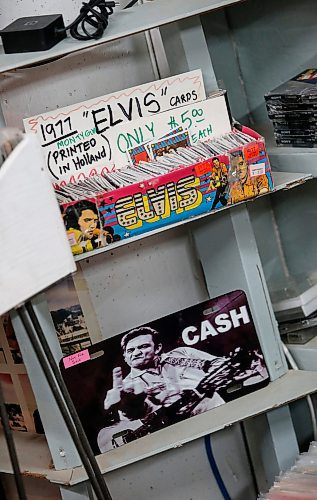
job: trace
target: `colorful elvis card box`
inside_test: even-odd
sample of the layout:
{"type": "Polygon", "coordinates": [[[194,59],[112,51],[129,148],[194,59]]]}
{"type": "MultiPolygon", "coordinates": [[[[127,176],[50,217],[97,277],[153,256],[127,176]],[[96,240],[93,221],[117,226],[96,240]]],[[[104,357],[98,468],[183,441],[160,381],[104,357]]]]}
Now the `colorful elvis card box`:
{"type": "Polygon", "coordinates": [[[230,150],[227,154],[220,155],[190,166],[178,168],[166,174],[98,195],[93,199],[84,200],[63,204],[61,208],[66,228],[73,254],[78,255],[120,240],[125,239],[222,208],[267,193],[273,189],[273,180],[263,138],[250,129],[242,126],[242,131],[250,136],[251,142],[241,147],[230,150]]]}
{"type": "Polygon", "coordinates": [[[229,149],[226,153],[189,166],[179,165],[168,173],[157,175],[153,172],[153,178],[108,191],[96,179],[109,173],[115,176],[118,170],[124,171],[128,164],[137,170],[139,161],[154,161],[163,154],[168,161],[169,152],[224,136],[231,131],[231,117],[225,91],[216,91],[206,100],[201,71],[198,70],[117,92],[23,120],[26,130],[35,134],[40,142],[46,161],[47,169],[56,190],[62,191],[65,186],[74,196],[66,197],[60,206],[69,241],[74,255],[88,253],[117,241],[125,239],[222,208],[268,192],[273,186],[269,162],[266,154],[264,140],[250,129],[241,128],[250,137],[251,143],[234,149],[227,140],[229,149]],[[91,180],[89,191],[85,189],[85,180],[91,180]]]}
{"type": "Polygon", "coordinates": [[[61,365],[62,374],[90,443],[95,453],[102,453],[209,410],[263,387],[269,383],[269,377],[252,318],[245,293],[237,290],[183,310],[107,339],[62,360],[61,365]]]}

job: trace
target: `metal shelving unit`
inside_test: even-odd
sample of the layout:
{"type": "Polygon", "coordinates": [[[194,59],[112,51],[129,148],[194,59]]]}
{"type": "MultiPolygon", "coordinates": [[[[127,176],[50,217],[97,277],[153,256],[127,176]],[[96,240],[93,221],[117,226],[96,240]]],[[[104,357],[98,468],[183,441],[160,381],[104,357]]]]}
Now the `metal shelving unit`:
{"type": "MultiPolygon", "coordinates": [[[[213,214],[207,213],[184,220],[170,225],[166,227],[164,227],[136,236],[130,238],[126,240],[121,240],[103,248],[90,251],[88,259],[96,255],[111,251],[128,243],[131,243],[162,232],[188,224],[188,223],[197,221],[213,215],[217,216],[218,213],[235,207],[226,206],[216,210],[213,214]]],[[[311,174],[292,173],[282,172],[274,172],[274,188],[271,194],[284,190],[288,190],[293,188],[306,182],[312,178],[311,174]]],[[[87,255],[83,254],[74,257],[76,262],[87,259],[87,255]]],[[[250,199],[248,203],[255,201],[250,199]]],[[[265,194],[261,196],[268,196],[265,194]]]]}
{"type": "Polygon", "coordinates": [[[94,40],[86,42],[80,42],[69,37],[63,40],[50,50],[44,52],[17,54],[4,54],[2,49],[0,53],[0,72],[4,72],[50,60],[73,52],[82,50],[113,41],[152,29],[167,24],[173,23],[214,10],[243,1],[244,0],[199,0],[195,1],[187,0],[174,0],[171,2],[168,0],[162,0],[144,4],[140,7],[137,6],[130,9],[113,15],[110,19],[109,25],[103,37],[98,40],[94,40]]]}
{"type": "MultiPolygon", "coordinates": [[[[256,462],[263,463],[267,482],[296,458],[298,449],[291,417],[286,404],[317,390],[317,379],[314,373],[288,371],[280,343],[279,334],[263,271],[248,207],[262,203],[256,200],[187,221],[116,244],[76,259],[86,283],[99,323],[103,326],[102,337],[107,335],[103,310],[115,311],[125,305],[125,314],[121,314],[109,328],[112,334],[142,323],[204,299],[206,295],[215,296],[237,289],[245,290],[272,381],[266,388],[230,403],[193,418],[191,426],[184,422],[97,457],[103,473],[173,448],[248,418],[250,434],[257,415],[265,414],[267,431],[273,445],[265,450],[258,446],[256,462]],[[159,290],[163,277],[177,273],[179,269],[165,270],[166,255],[176,259],[175,245],[185,253],[180,256],[186,263],[198,258],[201,264],[206,288],[199,290],[194,284],[187,292],[179,272],[166,290],[159,290]],[[111,298],[105,287],[105,275],[124,273],[128,261],[135,299],[127,287],[111,290],[111,298]],[[150,289],[153,276],[157,279],[157,289],[146,303],[144,290],[150,289]],[[138,262],[150,252],[154,255],[151,264],[144,259],[142,270],[138,262]],[[166,292],[168,296],[159,302],[156,297],[166,292]],[[154,273],[147,273],[154,260],[154,273]],[[265,467],[268,462],[275,464],[275,468],[265,467]],[[139,303],[139,307],[133,307],[133,299],[139,303]],[[285,442],[289,448],[285,454],[285,442]]],[[[58,58],[76,51],[90,48],[174,22],[174,36],[182,46],[183,54],[179,61],[184,71],[202,67],[208,91],[217,87],[217,80],[198,15],[242,2],[239,0],[172,0],[157,0],[112,16],[107,32],[101,40],[83,43],[67,39],[46,53],[8,55],[0,54],[0,72],[6,72],[33,65],[58,58]]],[[[64,500],[92,498],[79,457],[43,375],[42,371],[17,315],[13,313],[14,326],[38,405],[46,435],[47,442],[41,437],[18,435],[16,440],[21,457],[22,469],[46,478],[61,485],[61,493],[64,500]],[[31,451],[42,459],[28,460],[31,451]],[[50,469],[48,463],[50,453],[54,463],[54,469],[50,469]]],[[[61,352],[44,296],[38,296],[32,301],[56,360],[61,359],[61,352]]],[[[311,172],[304,174],[275,172],[276,192],[296,187],[312,178],[311,172]]],[[[173,64],[175,58],[167,46],[170,40],[168,32],[162,30],[162,40],[166,45],[166,59],[173,71],[179,71],[173,64]]],[[[196,270],[188,268],[187,280],[197,282],[196,270]]],[[[9,472],[5,456],[0,456],[0,470],[9,472]]],[[[260,199],[270,198],[266,195],[260,199]]]]}
{"type": "MultiPolygon", "coordinates": [[[[97,458],[103,474],[104,473],[178,446],[189,441],[219,430],[235,423],[274,409],[274,413],[279,412],[278,408],[317,389],[317,382],[310,372],[288,372],[279,344],[279,339],[265,284],[259,270],[261,269],[247,209],[249,202],[235,206],[218,214],[211,214],[206,218],[191,219],[193,232],[202,264],[210,296],[241,287],[246,290],[253,316],[272,380],[268,387],[247,397],[243,406],[239,400],[214,410],[212,421],[208,413],[195,417],[190,427],[184,422],[127,445],[122,449],[114,450],[97,458]],[[224,282],[221,276],[209,271],[210,253],[204,240],[209,238],[214,225],[227,227],[226,231],[218,231],[219,237],[229,242],[230,251],[240,260],[239,266],[234,259],[229,266],[230,282],[224,282]]],[[[25,337],[23,327],[18,316],[14,312],[13,323],[22,353],[35,394],[45,430],[48,444],[56,470],[49,473],[42,470],[41,474],[51,481],[64,485],[77,485],[81,488],[86,488],[85,482],[86,478],[77,453],[65,427],[64,423],[48,388],[35,355],[25,337]]],[[[44,297],[39,297],[32,302],[56,358],[61,359],[60,348],[44,297]]],[[[83,271],[89,290],[98,287],[94,271],[100,274],[103,265],[105,254],[87,256],[83,271]],[[93,274],[90,273],[89,264],[93,264],[93,274]]],[[[279,182],[275,190],[290,189],[312,178],[308,175],[282,173],[279,182]]],[[[134,252],[133,246],[140,244],[138,240],[134,242],[126,241],[122,250],[125,254],[134,252]]],[[[294,435],[290,415],[288,422],[284,420],[284,433],[294,435]]],[[[116,249],[114,245],[108,248],[116,256],[116,249]]],[[[150,233],[148,244],[157,236],[150,233]]],[[[223,268],[219,257],[219,270],[223,268]]],[[[293,455],[298,452],[295,444],[293,455]]],[[[274,433],[274,425],[269,429],[274,433]]],[[[170,232],[168,226],[164,232],[170,232]]],[[[282,461],[278,467],[283,467],[282,461]]],[[[42,444],[45,448],[44,439],[42,444]]]]}

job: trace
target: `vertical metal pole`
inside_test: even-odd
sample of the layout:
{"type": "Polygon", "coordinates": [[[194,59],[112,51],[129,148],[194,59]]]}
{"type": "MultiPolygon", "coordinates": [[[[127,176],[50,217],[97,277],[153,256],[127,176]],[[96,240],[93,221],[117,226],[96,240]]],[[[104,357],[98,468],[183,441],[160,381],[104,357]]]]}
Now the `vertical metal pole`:
{"type": "Polygon", "coordinates": [[[55,400],[66,424],[68,430],[79,454],[82,462],[98,499],[99,500],[111,499],[111,495],[101,474],[97,463],[76,411],[60,373],[47,341],[43,330],[36,315],[31,302],[27,302],[25,306],[21,306],[17,310],[22,322],[25,332],[31,343],[33,349],[40,364],[55,400]]]}
{"type": "Polygon", "coordinates": [[[245,433],[258,490],[264,492],[268,490],[281,471],[285,471],[294,464],[299,452],[298,444],[292,422],[290,411],[288,405],[284,407],[272,410],[266,414],[247,420],[244,424],[245,433]]]}
{"type": "Polygon", "coordinates": [[[197,69],[201,69],[203,74],[204,81],[207,94],[217,89],[218,87],[217,81],[204,33],[199,16],[195,16],[188,19],[159,28],[164,46],[167,60],[171,69],[172,75],[186,71],[197,69]]]}
{"type": "Polygon", "coordinates": [[[287,366],[281,345],[279,334],[264,276],[252,226],[246,205],[242,204],[224,212],[218,214],[201,223],[196,224],[193,232],[198,254],[201,261],[208,290],[211,297],[239,289],[245,291],[251,309],[252,315],[271,378],[273,381],[287,372],[287,366]]]}
{"type": "Polygon", "coordinates": [[[63,500],[94,500],[95,498],[90,485],[89,483],[83,483],[76,485],[69,487],[71,486],[60,486],[60,491],[62,499],[63,500]]]}
{"type": "MultiPolygon", "coordinates": [[[[255,325],[272,381],[288,372],[284,355],[282,351],[280,339],[263,273],[252,226],[246,204],[241,204],[195,225],[194,237],[202,265],[208,290],[211,297],[239,289],[246,293],[255,325]]],[[[257,482],[260,490],[266,491],[273,481],[275,476],[293,462],[298,453],[298,447],[294,429],[288,406],[274,410],[265,415],[248,420],[245,425],[246,435],[249,446],[257,482]]]]}

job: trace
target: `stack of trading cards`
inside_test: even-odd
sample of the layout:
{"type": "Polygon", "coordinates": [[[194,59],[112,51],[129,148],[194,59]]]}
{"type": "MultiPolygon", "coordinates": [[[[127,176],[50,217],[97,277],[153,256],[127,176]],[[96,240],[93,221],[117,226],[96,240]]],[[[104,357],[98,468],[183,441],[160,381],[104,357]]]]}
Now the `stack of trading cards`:
{"type": "Polygon", "coordinates": [[[279,86],[265,95],[266,105],[269,117],[273,123],[276,142],[278,146],[305,147],[317,147],[317,69],[311,68],[304,71],[288,81],[279,86]]]}
{"type": "Polygon", "coordinates": [[[141,161],[147,161],[154,160],[157,156],[161,156],[174,150],[175,152],[180,147],[186,147],[191,144],[190,139],[189,132],[182,127],[178,127],[156,141],[146,142],[128,150],[128,159],[130,164],[134,166],[141,161]]]}
{"type": "Polygon", "coordinates": [[[111,191],[156,177],[167,173],[173,170],[195,164],[219,155],[223,155],[234,149],[239,148],[255,140],[252,137],[234,128],[233,131],[220,137],[203,142],[197,142],[191,146],[188,132],[182,130],[177,133],[147,144],[139,146],[129,151],[130,163],[127,167],[110,173],[89,177],[75,183],[70,183],[62,187],[56,188],[56,195],[60,204],[97,196],[99,194],[111,191]]]}

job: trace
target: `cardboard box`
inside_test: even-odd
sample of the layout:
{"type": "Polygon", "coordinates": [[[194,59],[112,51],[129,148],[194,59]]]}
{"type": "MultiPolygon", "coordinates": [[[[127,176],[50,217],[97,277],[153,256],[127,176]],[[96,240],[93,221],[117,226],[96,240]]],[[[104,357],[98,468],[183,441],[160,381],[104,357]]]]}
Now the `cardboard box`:
{"type": "Polygon", "coordinates": [[[242,127],[242,131],[251,137],[252,141],[243,147],[229,150],[227,154],[213,157],[203,162],[179,168],[158,177],[108,192],[102,193],[94,198],[63,204],[61,208],[68,237],[74,255],[85,253],[123,239],[127,239],[186,219],[217,210],[236,203],[242,202],[273,190],[273,179],[263,137],[247,127],[242,127]]]}

